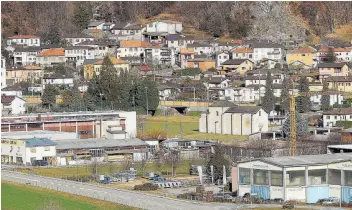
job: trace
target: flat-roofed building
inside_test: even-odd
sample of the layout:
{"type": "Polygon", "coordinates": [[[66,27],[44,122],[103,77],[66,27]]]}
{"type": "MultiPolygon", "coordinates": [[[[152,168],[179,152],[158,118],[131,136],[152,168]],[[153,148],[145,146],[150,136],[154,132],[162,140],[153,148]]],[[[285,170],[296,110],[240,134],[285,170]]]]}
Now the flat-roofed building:
{"type": "Polygon", "coordinates": [[[256,194],[264,199],[271,199],[280,198],[284,200],[295,200],[308,203],[315,203],[320,199],[332,197],[342,198],[342,202],[349,202],[351,197],[352,187],[352,153],[340,153],[338,154],[308,155],[296,156],[287,156],[268,158],[254,159],[250,161],[244,161],[237,164],[237,166],[232,168],[232,187],[233,191],[237,191],[237,196],[242,196],[247,193],[256,194]]]}

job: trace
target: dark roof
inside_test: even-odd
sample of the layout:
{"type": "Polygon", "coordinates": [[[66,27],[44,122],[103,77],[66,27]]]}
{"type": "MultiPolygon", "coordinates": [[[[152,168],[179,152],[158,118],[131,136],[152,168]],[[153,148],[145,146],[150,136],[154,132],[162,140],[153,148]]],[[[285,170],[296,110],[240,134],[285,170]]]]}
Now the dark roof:
{"type": "Polygon", "coordinates": [[[222,65],[239,65],[246,61],[249,61],[253,63],[253,62],[248,59],[230,59],[222,63],[222,65]]]}
{"type": "Polygon", "coordinates": [[[8,86],[0,90],[3,91],[22,91],[22,88],[18,85],[14,85],[12,86],[8,86]]]}
{"type": "Polygon", "coordinates": [[[143,27],[144,26],[139,24],[136,24],[132,25],[126,26],[122,29],[125,30],[141,30],[143,27]]]}
{"type": "Polygon", "coordinates": [[[334,109],[329,111],[324,112],[323,115],[345,115],[352,114],[352,108],[336,108],[338,109],[334,109]]]}
{"type": "Polygon", "coordinates": [[[83,65],[92,64],[94,64],[100,60],[102,59],[85,59],[83,63],[83,65]]]}
{"type": "Polygon", "coordinates": [[[235,106],[235,104],[229,101],[225,100],[219,100],[221,101],[217,101],[209,106],[210,107],[231,107],[235,106]]]}
{"type": "Polygon", "coordinates": [[[192,44],[187,44],[187,48],[202,47],[212,47],[212,45],[208,44],[194,43],[192,44]]]}
{"type": "Polygon", "coordinates": [[[111,30],[118,29],[122,29],[128,24],[124,22],[122,23],[116,23],[111,30]]]}
{"type": "Polygon", "coordinates": [[[351,82],[352,80],[352,76],[331,76],[333,77],[328,77],[327,80],[329,82],[337,81],[342,82],[351,82]]]}
{"type": "Polygon", "coordinates": [[[180,34],[171,34],[173,35],[169,35],[164,38],[167,40],[194,40],[196,39],[192,36],[188,36],[180,34]]]}
{"type": "Polygon", "coordinates": [[[88,25],[88,27],[95,27],[100,25],[104,23],[103,21],[92,21],[94,22],[90,22],[88,25]]]}
{"type": "Polygon", "coordinates": [[[204,81],[212,84],[219,84],[223,81],[222,78],[218,77],[208,77],[206,81],[204,81]]]}
{"type": "Polygon", "coordinates": [[[248,114],[246,113],[254,114],[258,112],[261,108],[260,106],[236,106],[232,107],[229,107],[231,108],[227,109],[225,113],[239,113],[248,114]]]}
{"type": "Polygon", "coordinates": [[[91,41],[89,40],[76,44],[79,45],[100,45],[104,46],[113,45],[118,46],[119,44],[119,42],[114,40],[104,39],[97,39],[99,40],[95,40],[91,41]]]}
{"type": "Polygon", "coordinates": [[[68,46],[64,48],[66,49],[65,50],[80,49],[94,49],[92,47],[86,46],[68,46]]]}
{"type": "Polygon", "coordinates": [[[40,52],[41,50],[41,48],[39,47],[28,47],[22,48],[24,47],[18,47],[20,48],[16,48],[15,47],[14,52],[40,52]]]}
{"type": "Polygon", "coordinates": [[[341,68],[345,65],[347,64],[345,63],[319,63],[317,67],[320,68],[341,68]]]}
{"type": "Polygon", "coordinates": [[[33,138],[31,139],[26,139],[25,141],[26,147],[30,147],[47,146],[54,146],[57,144],[51,140],[47,138],[33,138]]]}
{"type": "Polygon", "coordinates": [[[65,38],[94,38],[94,37],[84,33],[73,33],[75,34],[70,34],[63,37],[65,38]]]}
{"type": "Polygon", "coordinates": [[[67,78],[72,78],[74,77],[70,74],[66,74],[64,75],[59,73],[56,73],[52,74],[45,74],[43,77],[43,79],[52,79],[67,78]]]}
{"type": "Polygon", "coordinates": [[[10,96],[2,95],[1,98],[1,103],[5,104],[9,104],[10,103],[14,100],[16,96],[10,96]]]}

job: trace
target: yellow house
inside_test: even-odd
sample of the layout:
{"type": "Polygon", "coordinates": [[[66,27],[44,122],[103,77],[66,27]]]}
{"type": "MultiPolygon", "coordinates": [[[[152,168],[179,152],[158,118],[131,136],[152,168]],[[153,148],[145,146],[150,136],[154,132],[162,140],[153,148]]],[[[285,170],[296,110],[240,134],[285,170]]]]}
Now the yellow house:
{"type": "MultiPolygon", "coordinates": [[[[97,75],[99,75],[102,67],[103,61],[103,59],[93,59],[89,60],[85,60],[84,64],[84,78],[88,79],[92,79],[95,71],[96,76],[97,75]]],[[[122,70],[127,71],[129,72],[130,68],[130,66],[128,62],[120,59],[111,57],[110,59],[111,61],[118,73],[122,70]]]]}
{"type": "Polygon", "coordinates": [[[317,66],[319,73],[320,79],[329,77],[334,76],[348,76],[349,71],[348,70],[348,65],[345,63],[321,63],[317,66]]]}
{"type": "Polygon", "coordinates": [[[190,68],[197,68],[201,69],[202,72],[206,72],[207,70],[211,68],[215,68],[216,67],[216,63],[215,60],[210,59],[206,58],[196,58],[187,61],[187,67],[190,68]]]}
{"type": "Polygon", "coordinates": [[[230,59],[222,63],[221,68],[224,71],[229,72],[239,72],[241,76],[244,76],[247,71],[253,70],[254,64],[251,60],[247,59],[230,59]]]}
{"type": "Polygon", "coordinates": [[[335,76],[333,77],[329,77],[328,76],[327,81],[329,85],[329,89],[345,92],[352,92],[352,76],[335,76]]]}
{"type": "Polygon", "coordinates": [[[25,67],[19,66],[14,66],[6,69],[6,79],[13,79],[15,84],[23,81],[34,82],[34,80],[36,80],[40,79],[43,75],[43,70],[41,67],[37,66],[23,66],[25,67]]]}
{"type": "Polygon", "coordinates": [[[287,54],[286,58],[287,62],[289,65],[297,61],[298,61],[304,64],[304,65],[311,66],[313,65],[313,59],[314,59],[316,55],[316,51],[315,49],[310,47],[305,47],[307,48],[299,48],[292,51],[287,54]]]}

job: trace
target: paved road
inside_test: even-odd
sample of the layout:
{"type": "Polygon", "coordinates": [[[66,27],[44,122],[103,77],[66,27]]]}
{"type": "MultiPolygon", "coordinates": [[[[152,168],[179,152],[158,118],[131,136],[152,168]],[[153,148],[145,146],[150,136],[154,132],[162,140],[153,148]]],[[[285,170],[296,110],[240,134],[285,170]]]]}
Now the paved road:
{"type": "MultiPolygon", "coordinates": [[[[69,193],[89,197],[127,205],[143,209],[164,210],[179,210],[184,209],[195,210],[199,209],[204,210],[232,210],[246,208],[250,208],[250,205],[234,204],[228,204],[209,203],[195,202],[184,200],[174,199],[166,197],[143,193],[129,190],[115,189],[105,187],[92,184],[78,182],[48,177],[39,176],[9,171],[5,169],[1,173],[1,179],[9,181],[41,187],[69,193]]],[[[265,208],[281,207],[278,205],[272,205],[253,205],[253,207],[267,207],[265,208]]],[[[317,206],[312,208],[312,206],[305,206],[302,208],[317,209],[338,209],[336,208],[322,208],[322,206],[317,206]]]]}

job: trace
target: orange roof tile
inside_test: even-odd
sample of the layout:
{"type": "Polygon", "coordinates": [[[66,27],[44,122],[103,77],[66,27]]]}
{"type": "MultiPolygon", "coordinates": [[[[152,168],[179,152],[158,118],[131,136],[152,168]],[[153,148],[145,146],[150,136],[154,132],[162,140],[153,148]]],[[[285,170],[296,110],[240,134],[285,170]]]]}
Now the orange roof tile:
{"type": "Polygon", "coordinates": [[[238,49],[233,49],[232,52],[237,53],[253,53],[253,49],[249,48],[236,48],[238,49]]]}
{"type": "Polygon", "coordinates": [[[194,48],[181,48],[180,51],[181,54],[194,54],[194,48]]]}
{"type": "Polygon", "coordinates": [[[120,43],[120,47],[123,48],[141,47],[148,47],[151,45],[147,42],[143,42],[139,40],[121,40],[120,43]]]}
{"type": "Polygon", "coordinates": [[[36,38],[40,38],[40,37],[32,35],[16,35],[8,38],[13,39],[29,39],[36,38]]]}
{"type": "Polygon", "coordinates": [[[102,31],[99,29],[91,29],[91,33],[98,33],[102,31]]]}
{"type": "Polygon", "coordinates": [[[41,70],[41,67],[39,66],[24,66],[25,69],[30,70],[41,70]]]}
{"type": "Polygon", "coordinates": [[[317,51],[313,48],[307,47],[303,48],[299,48],[294,50],[288,53],[290,54],[294,54],[307,53],[312,53],[317,51]]]}
{"type": "MultiPolygon", "coordinates": [[[[110,59],[113,65],[120,64],[128,64],[128,63],[127,61],[112,57],[110,57],[110,59]]],[[[98,65],[102,65],[104,60],[105,59],[102,59],[98,61],[94,64],[98,65]]]]}
{"type": "Polygon", "coordinates": [[[37,57],[55,56],[62,56],[66,55],[64,53],[64,48],[52,48],[47,50],[46,50],[37,55],[37,57]]]}

